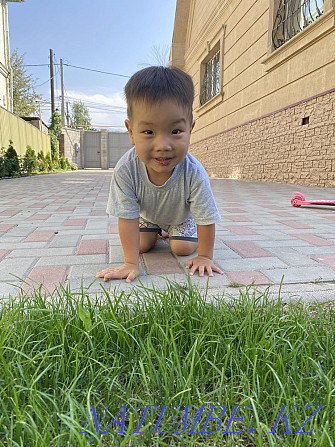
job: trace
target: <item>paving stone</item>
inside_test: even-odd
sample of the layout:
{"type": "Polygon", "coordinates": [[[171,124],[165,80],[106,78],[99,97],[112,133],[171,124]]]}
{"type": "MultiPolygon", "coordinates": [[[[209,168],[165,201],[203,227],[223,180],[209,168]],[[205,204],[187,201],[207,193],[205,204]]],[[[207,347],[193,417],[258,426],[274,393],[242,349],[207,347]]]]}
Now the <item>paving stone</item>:
{"type": "Polygon", "coordinates": [[[1,305],[1,300],[3,299],[7,299],[10,297],[14,297],[16,294],[20,286],[21,282],[12,280],[14,281],[8,282],[0,282],[0,307],[1,305]]]}
{"type": "MultiPolygon", "coordinates": [[[[2,242],[2,240],[0,237],[0,249],[8,250],[12,250],[21,249],[23,246],[23,242],[21,237],[19,242],[15,242],[9,243],[11,242],[2,242]]],[[[47,243],[45,242],[31,242],[25,243],[24,241],[24,247],[26,250],[33,249],[38,249],[47,247],[47,243]]]]}
{"type": "Polygon", "coordinates": [[[112,241],[109,241],[109,254],[108,263],[110,264],[114,263],[123,264],[124,262],[124,255],[123,250],[121,245],[119,244],[116,245],[112,244],[112,241]]]}
{"type": "Polygon", "coordinates": [[[221,216],[225,219],[227,219],[231,221],[238,222],[250,222],[250,219],[246,218],[248,217],[240,216],[230,216],[224,215],[226,216],[221,216]]]}
{"type": "Polygon", "coordinates": [[[109,232],[113,234],[118,234],[118,224],[111,224],[109,227],[109,232]]]}
{"type": "Polygon", "coordinates": [[[107,219],[104,219],[98,220],[95,218],[91,218],[93,219],[88,220],[86,227],[87,230],[96,230],[100,229],[106,232],[107,232],[108,224],[107,219]]]}
{"type": "Polygon", "coordinates": [[[335,254],[333,255],[329,255],[325,254],[321,255],[322,254],[315,256],[311,256],[312,259],[331,268],[335,270],[335,254]]]}
{"type": "Polygon", "coordinates": [[[35,266],[30,272],[21,286],[22,290],[25,295],[31,294],[35,290],[42,286],[41,293],[53,294],[60,284],[64,284],[65,279],[69,268],[68,266],[63,266],[41,267],[35,266]]]}
{"type": "Polygon", "coordinates": [[[55,236],[55,232],[53,231],[35,231],[29,235],[24,241],[24,243],[29,242],[47,242],[51,241],[54,237],[55,236]]]}
{"type": "Polygon", "coordinates": [[[145,263],[146,269],[148,274],[166,274],[181,273],[182,271],[181,267],[180,267],[178,262],[174,256],[170,253],[164,253],[158,252],[160,253],[147,252],[149,253],[143,253],[143,258],[145,263]]]}
{"type": "Polygon", "coordinates": [[[302,283],[316,281],[335,281],[335,271],[327,267],[321,266],[316,263],[316,265],[312,267],[308,267],[304,266],[303,268],[296,267],[283,269],[274,269],[270,270],[262,269],[261,271],[273,281],[279,284],[284,274],[284,283],[302,283]]]}
{"type": "Polygon", "coordinates": [[[98,240],[83,240],[80,242],[76,252],[77,255],[96,254],[100,254],[107,253],[107,247],[108,245],[106,240],[100,240],[96,239],[98,240]]]}
{"type": "Polygon", "coordinates": [[[13,228],[17,226],[14,224],[0,224],[0,233],[4,233],[13,228]]]}
{"type": "Polygon", "coordinates": [[[45,220],[47,219],[52,215],[48,214],[34,214],[34,215],[28,218],[27,220],[30,221],[41,220],[45,220]]]}
{"type": "Polygon", "coordinates": [[[86,225],[87,224],[87,220],[85,219],[74,219],[72,218],[65,221],[64,226],[75,226],[82,227],[86,225]]]}
{"type": "Polygon", "coordinates": [[[231,282],[240,284],[245,285],[256,284],[254,285],[261,284],[269,284],[269,280],[266,276],[261,273],[257,271],[237,271],[233,272],[227,272],[227,276],[231,282]]]}
{"type": "Polygon", "coordinates": [[[76,234],[74,235],[64,235],[56,234],[52,241],[50,242],[49,247],[51,248],[72,247],[77,247],[77,246],[79,242],[80,236],[76,234]]]}
{"type": "Polygon", "coordinates": [[[83,255],[79,256],[75,255],[71,256],[62,256],[44,257],[38,259],[36,266],[51,266],[68,265],[89,264],[100,263],[107,262],[106,255],[100,255],[83,255]]]}
{"type": "Polygon", "coordinates": [[[10,258],[19,258],[24,256],[29,257],[33,257],[40,258],[53,256],[56,257],[64,257],[68,255],[74,255],[74,247],[52,248],[44,247],[46,248],[41,248],[31,249],[27,250],[26,248],[17,249],[12,251],[8,256],[10,258]]]}
{"type": "Polygon", "coordinates": [[[291,221],[285,220],[287,221],[281,221],[281,224],[288,226],[292,228],[301,229],[312,229],[314,228],[301,222],[295,221],[291,221]]]}
{"type": "Polygon", "coordinates": [[[226,229],[233,233],[237,235],[256,235],[257,233],[255,231],[248,227],[244,226],[226,226],[226,229]]]}
{"type": "Polygon", "coordinates": [[[302,254],[295,249],[290,247],[282,248],[275,247],[277,248],[268,248],[268,251],[286,263],[287,265],[292,266],[301,267],[311,265],[315,265],[315,263],[308,255],[302,254]]]}
{"type": "Polygon", "coordinates": [[[217,264],[224,272],[235,271],[243,271],[256,270],[258,271],[268,269],[272,269],[289,268],[289,266],[285,263],[276,257],[264,257],[260,258],[255,258],[233,259],[216,259],[217,264]]]}
{"type": "Polygon", "coordinates": [[[21,279],[25,278],[27,273],[32,266],[36,263],[36,258],[31,258],[23,257],[19,259],[5,257],[0,263],[0,282],[4,282],[21,279]]]}
{"type": "Polygon", "coordinates": [[[248,257],[250,258],[271,256],[272,255],[268,252],[264,250],[255,244],[251,242],[235,241],[225,241],[225,244],[233,250],[235,251],[243,257],[248,257]]]}
{"type": "Polygon", "coordinates": [[[317,246],[321,246],[334,245],[334,242],[330,241],[315,235],[307,234],[294,234],[293,236],[300,239],[305,241],[309,243],[317,246]]]}
{"type": "Polygon", "coordinates": [[[10,252],[9,250],[0,249],[0,261],[6,257],[10,252]]]}
{"type": "Polygon", "coordinates": [[[1,212],[0,211],[0,216],[15,216],[20,211],[15,210],[7,209],[9,210],[5,210],[1,212]]]}
{"type": "Polygon", "coordinates": [[[108,215],[105,210],[93,210],[90,212],[90,216],[101,216],[105,217],[108,216],[108,215]]]}

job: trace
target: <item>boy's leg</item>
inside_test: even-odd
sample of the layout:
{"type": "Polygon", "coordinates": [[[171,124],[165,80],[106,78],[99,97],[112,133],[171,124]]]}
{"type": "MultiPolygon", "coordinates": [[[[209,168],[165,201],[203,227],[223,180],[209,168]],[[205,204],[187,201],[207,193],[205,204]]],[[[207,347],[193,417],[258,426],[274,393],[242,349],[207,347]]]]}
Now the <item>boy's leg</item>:
{"type": "Polygon", "coordinates": [[[190,217],[184,222],[180,225],[174,226],[169,226],[169,232],[170,246],[173,253],[179,256],[186,256],[191,254],[198,249],[197,228],[193,217],[190,217]]]}
{"type": "Polygon", "coordinates": [[[141,253],[147,252],[152,248],[153,248],[157,240],[158,234],[161,234],[161,230],[158,226],[147,221],[141,217],[139,217],[140,244],[139,251],[141,253]]]}
{"type": "Polygon", "coordinates": [[[151,248],[153,248],[157,240],[158,235],[158,231],[142,232],[140,230],[140,243],[139,252],[142,253],[148,252],[151,248]]]}

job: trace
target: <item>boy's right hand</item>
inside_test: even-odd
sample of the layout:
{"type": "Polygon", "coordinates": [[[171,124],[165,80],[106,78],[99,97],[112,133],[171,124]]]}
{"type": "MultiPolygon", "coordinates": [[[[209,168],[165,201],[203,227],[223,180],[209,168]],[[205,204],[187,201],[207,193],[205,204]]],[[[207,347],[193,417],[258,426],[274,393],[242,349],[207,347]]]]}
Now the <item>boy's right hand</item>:
{"type": "Polygon", "coordinates": [[[126,278],[126,282],[129,283],[133,281],[135,277],[139,275],[139,267],[137,264],[125,263],[123,265],[115,268],[108,268],[101,271],[96,274],[96,278],[104,278],[104,281],[108,281],[110,279],[119,279],[126,278]]]}

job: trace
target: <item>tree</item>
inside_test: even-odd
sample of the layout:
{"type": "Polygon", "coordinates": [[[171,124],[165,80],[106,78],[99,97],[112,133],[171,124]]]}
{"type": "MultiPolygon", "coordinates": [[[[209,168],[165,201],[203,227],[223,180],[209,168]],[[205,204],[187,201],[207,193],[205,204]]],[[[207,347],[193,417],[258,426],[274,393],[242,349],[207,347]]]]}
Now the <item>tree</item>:
{"type": "Polygon", "coordinates": [[[35,88],[36,80],[33,79],[32,75],[27,74],[24,67],[24,54],[20,56],[16,50],[14,50],[11,57],[11,66],[13,74],[13,111],[16,115],[23,116],[32,116],[38,114],[37,101],[42,99],[41,95],[36,93],[35,88]]]}
{"type": "Polygon", "coordinates": [[[87,108],[82,101],[78,101],[80,102],[74,102],[72,106],[72,117],[71,115],[72,127],[76,128],[80,127],[86,130],[90,130],[92,129],[91,124],[91,119],[87,108]]]}
{"type": "Polygon", "coordinates": [[[59,158],[59,138],[61,134],[62,130],[62,118],[61,116],[57,111],[53,112],[52,116],[50,120],[49,132],[51,144],[51,148],[52,160],[58,160],[59,158]]]}

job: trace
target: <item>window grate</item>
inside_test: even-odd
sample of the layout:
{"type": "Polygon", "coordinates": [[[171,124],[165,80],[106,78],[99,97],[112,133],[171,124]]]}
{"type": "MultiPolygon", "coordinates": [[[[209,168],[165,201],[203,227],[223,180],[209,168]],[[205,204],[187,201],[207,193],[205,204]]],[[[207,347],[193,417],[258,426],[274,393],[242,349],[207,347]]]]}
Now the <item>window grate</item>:
{"type": "Polygon", "coordinates": [[[272,34],[272,40],[274,49],[278,48],[314,21],[323,14],[323,0],[280,0],[278,10],[275,19],[272,34]]]}
{"type": "Polygon", "coordinates": [[[202,105],[209,101],[210,99],[219,93],[220,87],[219,76],[220,78],[220,50],[213,57],[213,58],[208,61],[205,66],[205,71],[204,76],[202,82],[200,97],[200,105],[202,105]]]}

